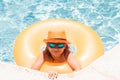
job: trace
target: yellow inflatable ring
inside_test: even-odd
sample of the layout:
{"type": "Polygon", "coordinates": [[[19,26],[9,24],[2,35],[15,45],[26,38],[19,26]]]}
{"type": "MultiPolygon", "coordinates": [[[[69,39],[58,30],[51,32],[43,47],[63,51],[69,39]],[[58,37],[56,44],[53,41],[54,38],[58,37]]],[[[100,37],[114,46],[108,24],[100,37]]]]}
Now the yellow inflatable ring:
{"type": "MultiPolygon", "coordinates": [[[[47,38],[47,34],[49,30],[65,30],[67,37],[68,41],[70,41],[72,46],[74,46],[76,49],[76,51],[74,55],[78,60],[82,66],[83,68],[90,64],[93,61],[99,57],[104,53],[104,51],[103,47],[102,42],[97,34],[89,27],[78,22],[70,20],[58,19],[51,19],[53,20],[49,20],[41,21],[37,22],[31,25],[27,28],[21,32],[21,33],[17,38],[15,41],[14,48],[14,58],[16,62],[16,64],[22,66],[30,68],[41,51],[41,47],[46,44],[42,40],[47,38]]],[[[67,67],[66,63],[60,64],[60,65],[58,64],[51,68],[52,63],[45,63],[45,64],[41,71],[46,71],[43,69],[47,68],[52,69],[62,70],[62,69],[67,72],[70,72],[70,68],[67,67]]]]}

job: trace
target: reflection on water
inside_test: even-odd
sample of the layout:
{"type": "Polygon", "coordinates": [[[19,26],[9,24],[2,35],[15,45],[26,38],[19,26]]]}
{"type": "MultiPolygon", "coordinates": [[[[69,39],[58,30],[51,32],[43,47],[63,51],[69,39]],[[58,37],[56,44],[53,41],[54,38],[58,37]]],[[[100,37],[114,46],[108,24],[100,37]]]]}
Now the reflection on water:
{"type": "Polygon", "coordinates": [[[42,20],[54,18],[62,18],[75,20],[90,26],[90,27],[96,31],[102,40],[105,48],[105,51],[109,50],[113,47],[120,42],[120,39],[118,39],[118,35],[120,35],[120,0],[29,0],[0,0],[0,60],[3,61],[11,63],[14,63],[13,54],[13,47],[14,41],[17,35],[25,28],[29,25],[37,21],[42,20]]]}

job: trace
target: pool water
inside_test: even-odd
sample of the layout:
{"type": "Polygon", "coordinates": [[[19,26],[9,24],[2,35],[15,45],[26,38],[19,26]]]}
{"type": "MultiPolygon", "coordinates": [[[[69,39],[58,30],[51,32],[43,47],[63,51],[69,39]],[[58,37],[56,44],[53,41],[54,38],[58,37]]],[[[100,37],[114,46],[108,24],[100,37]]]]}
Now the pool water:
{"type": "Polygon", "coordinates": [[[57,18],[62,18],[66,19],[75,20],[89,26],[98,33],[98,34],[103,42],[105,48],[105,52],[109,50],[120,42],[120,0],[29,0],[0,0],[0,61],[11,63],[15,63],[14,61],[13,50],[14,42],[19,33],[28,26],[33,23],[37,21],[42,20],[57,18]]]}

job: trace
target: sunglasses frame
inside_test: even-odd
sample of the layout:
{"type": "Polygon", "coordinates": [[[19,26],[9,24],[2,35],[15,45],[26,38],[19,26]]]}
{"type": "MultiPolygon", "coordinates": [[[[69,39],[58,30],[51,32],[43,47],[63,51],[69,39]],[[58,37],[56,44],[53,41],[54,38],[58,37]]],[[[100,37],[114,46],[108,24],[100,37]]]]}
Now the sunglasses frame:
{"type": "Polygon", "coordinates": [[[64,43],[53,43],[49,42],[48,44],[47,42],[47,46],[51,48],[62,48],[66,46],[66,44],[64,43]],[[50,46],[50,44],[54,44],[55,46],[54,47],[50,46]],[[63,46],[61,47],[58,46],[60,45],[63,44],[63,46]]]}

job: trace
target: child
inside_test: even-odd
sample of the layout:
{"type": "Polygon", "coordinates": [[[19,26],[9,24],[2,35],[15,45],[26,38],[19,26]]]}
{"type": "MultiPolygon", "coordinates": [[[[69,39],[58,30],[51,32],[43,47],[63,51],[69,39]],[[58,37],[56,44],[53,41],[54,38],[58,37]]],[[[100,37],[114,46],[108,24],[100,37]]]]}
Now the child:
{"type": "MultiPolygon", "coordinates": [[[[79,63],[73,55],[69,50],[68,44],[71,44],[69,43],[71,42],[67,41],[65,32],[63,31],[56,31],[58,32],[54,31],[49,31],[48,34],[48,39],[44,39],[45,44],[46,42],[46,47],[45,52],[44,50],[37,59],[35,63],[33,64],[32,69],[39,70],[40,70],[41,67],[44,62],[46,61],[54,63],[57,62],[59,63],[64,62],[66,61],[74,72],[75,71],[82,69],[81,68],[79,63]]],[[[51,71],[53,70],[47,72],[49,73],[48,77],[53,79],[56,78],[57,78],[58,74],[56,71],[51,71]]]]}

